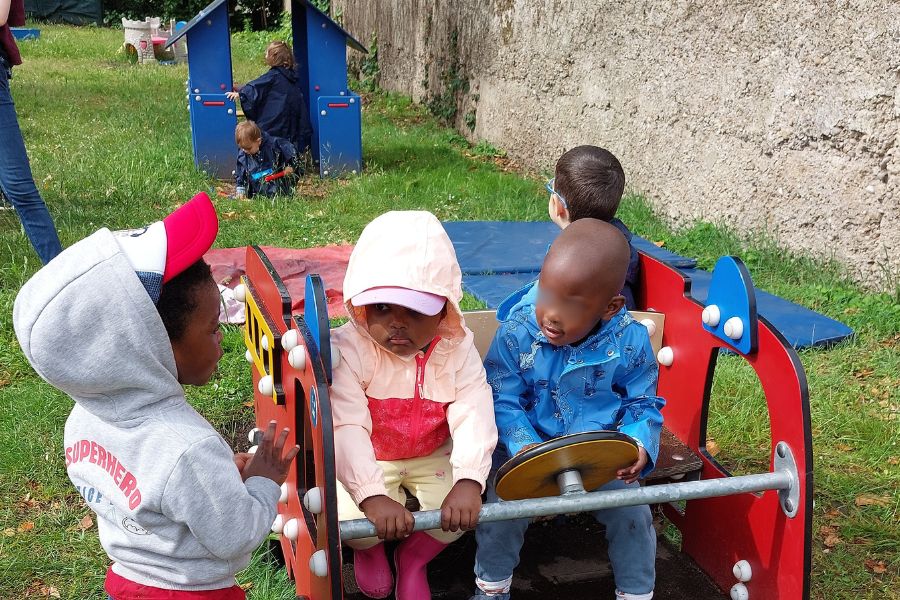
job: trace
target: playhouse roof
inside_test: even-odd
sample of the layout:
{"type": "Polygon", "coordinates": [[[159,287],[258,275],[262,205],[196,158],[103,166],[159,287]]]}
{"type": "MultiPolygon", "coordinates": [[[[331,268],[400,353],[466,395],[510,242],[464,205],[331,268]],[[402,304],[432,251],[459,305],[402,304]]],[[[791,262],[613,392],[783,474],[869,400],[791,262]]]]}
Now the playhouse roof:
{"type": "Polygon", "coordinates": [[[347,45],[365,54],[368,54],[367,49],[357,40],[350,34],[339,24],[333,20],[330,16],[323,12],[310,0],[299,0],[300,3],[304,5],[309,9],[313,10],[318,13],[327,20],[345,36],[347,45]]]}
{"type": "Polygon", "coordinates": [[[183,37],[195,26],[206,18],[209,14],[222,5],[226,3],[227,0],[214,0],[205,7],[181,29],[176,32],[166,41],[165,48],[169,48],[173,44],[183,37]]]}

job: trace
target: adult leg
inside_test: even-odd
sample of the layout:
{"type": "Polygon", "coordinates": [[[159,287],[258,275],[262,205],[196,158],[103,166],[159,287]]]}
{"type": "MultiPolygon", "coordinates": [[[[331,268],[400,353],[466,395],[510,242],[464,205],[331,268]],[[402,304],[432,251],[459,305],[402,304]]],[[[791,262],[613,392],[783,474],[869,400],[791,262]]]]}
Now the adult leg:
{"type": "Polygon", "coordinates": [[[26,234],[44,265],[61,252],[62,248],[52,219],[35,185],[10,91],[7,71],[2,60],[0,60],[0,187],[11,205],[15,208],[26,234]]]}
{"type": "MultiPolygon", "coordinates": [[[[609,556],[617,589],[617,598],[629,600],[648,600],[652,599],[655,579],[656,533],[653,527],[651,511],[647,505],[605,509],[594,513],[594,517],[605,526],[609,549],[609,556]]],[[[626,484],[620,480],[614,480],[599,489],[605,491],[639,487],[639,483],[626,484]]]]}

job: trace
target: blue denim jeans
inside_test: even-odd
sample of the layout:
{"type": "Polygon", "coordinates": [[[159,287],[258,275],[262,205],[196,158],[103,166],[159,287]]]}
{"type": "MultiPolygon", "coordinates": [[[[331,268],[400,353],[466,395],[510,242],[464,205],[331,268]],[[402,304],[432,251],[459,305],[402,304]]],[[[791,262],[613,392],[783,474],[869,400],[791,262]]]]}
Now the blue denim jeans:
{"type": "MultiPolygon", "coordinates": [[[[598,510],[592,514],[601,524],[605,525],[609,557],[617,589],[628,594],[647,594],[653,590],[655,581],[656,534],[653,527],[651,511],[647,505],[598,510]]],[[[525,533],[531,522],[530,518],[478,524],[476,531],[477,548],[475,566],[475,577],[485,582],[501,582],[512,577],[513,571],[518,564],[525,533]]],[[[507,458],[495,452],[494,465],[488,483],[487,502],[499,502],[493,483],[496,470],[507,458]]],[[[614,480],[598,490],[613,490],[640,486],[637,482],[627,485],[620,480],[614,480]]],[[[509,600],[508,593],[490,596],[491,600],[509,600]]],[[[476,588],[476,595],[484,595],[482,591],[476,588]]]]}
{"type": "Polygon", "coordinates": [[[34,181],[10,91],[10,70],[4,58],[0,55],[0,190],[16,211],[26,234],[44,265],[62,251],[61,245],[52,219],[34,181]]]}

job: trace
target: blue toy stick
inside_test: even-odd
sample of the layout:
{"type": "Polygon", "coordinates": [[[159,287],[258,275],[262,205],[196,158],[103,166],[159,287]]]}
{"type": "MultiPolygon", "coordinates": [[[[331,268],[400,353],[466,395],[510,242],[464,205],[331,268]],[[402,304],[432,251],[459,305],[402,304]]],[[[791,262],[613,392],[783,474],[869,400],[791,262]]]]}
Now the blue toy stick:
{"type": "Polygon", "coordinates": [[[252,174],[251,176],[254,181],[257,181],[273,173],[273,170],[270,168],[252,174]]]}

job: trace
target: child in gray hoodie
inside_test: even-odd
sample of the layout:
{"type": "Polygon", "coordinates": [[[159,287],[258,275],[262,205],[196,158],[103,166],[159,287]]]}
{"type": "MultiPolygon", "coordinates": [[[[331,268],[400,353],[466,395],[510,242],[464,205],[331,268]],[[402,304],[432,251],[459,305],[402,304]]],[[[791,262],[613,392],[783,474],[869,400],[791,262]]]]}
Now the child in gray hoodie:
{"type": "Polygon", "coordinates": [[[275,517],[280,487],[299,448],[284,450],[287,428],[276,437],[274,421],[270,424],[255,454],[235,454],[213,427],[186,402],[182,384],[203,385],[210,379],[222,354],[218,289],[202,256],[211,247],[219,226],[214,209],[206,194],[200,194],[163,220],[138,231],[112,233],[104,228],[67,249],[37,273],[21,288],[14,305],[14,328],[27,359],[41,377],[73,398],[75,405],[64,427],[64,456],[68,475],[96,516],[101,543],[113,562],[106,576],[106,590],[114,600],[145,598],[245,599],[234,574],[248,564],[251,553],[266,536],[275,517]]]}

